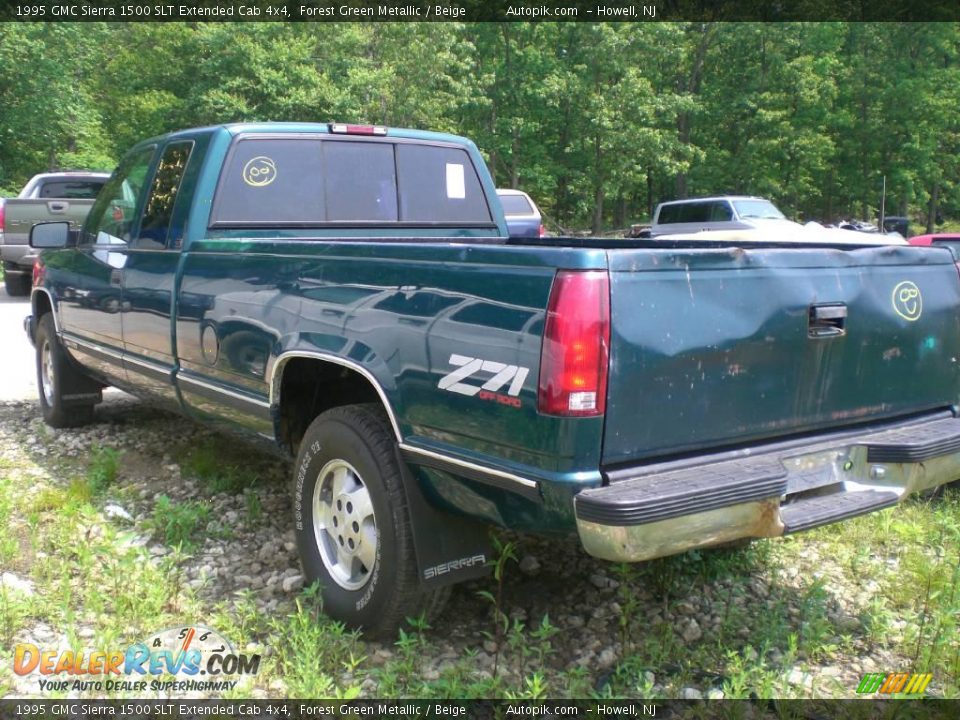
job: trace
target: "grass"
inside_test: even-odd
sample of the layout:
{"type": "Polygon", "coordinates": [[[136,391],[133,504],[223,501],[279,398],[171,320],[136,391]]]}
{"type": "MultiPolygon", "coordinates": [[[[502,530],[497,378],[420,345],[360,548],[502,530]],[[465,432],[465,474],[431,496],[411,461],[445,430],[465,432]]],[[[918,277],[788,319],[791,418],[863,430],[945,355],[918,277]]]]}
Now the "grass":
{"type": "Polygon", "coordinates": [[[197,501],[173,502],[165,495],[160,495],[156,501],[150,521],[151,526],[167,545],[181,548],[187,552],[195,550],[202,542],[204,532],[210,519],[210,510],[208,505],[197,501]]]}
{"type": "MultiPolygon", "coordinates": [[[[905,670],[934,673],[930,689],[938,696],[960,698],[960,490],[949,490],[937,499],[912,500],[899,507],[801,535],[758,541],[741,549],[700,551],[637,565],[590,564],[591,570],[525,580],[515,560],[526,555],[526,538],[499,539],[493,576],[456,591],[449,614],[431,627],[423,618],[410,618],[393,643],[375,644],[321,615],[316,587],[310,587],[273,613],[258,610],[256,593],[191,588],[184,576],[191,557],[215,530],[209,500],[158,496],[144,518],[132,523],[105,516],[107,497],[130,497],[123,456],[116,448],[92,447],[86,461],[31,456],[0,438],[0,567],[33,584],[32,594],[0,584],[0,693],[13,692],[12,649],[28,629],[42,624],[73,647],[122,647],[157,630],[196,621],[218,629],[240,649],[265,655],[259,672],[227,695],[247,698],[255,691],[271,696],[350,698],[358,697],[669,698],[690,687],[734,697],[853,697],[856,673],[828,674],[829,667],[845,673],[850,662],[869,655],[877,665],[867,672],[905,670]],[[571,607],[585,603],[592,609],[581,619],[591,630],[586,634],[570,624],[571,607]],[[603,571],[615,587],[587,591],[589,573],[603,571]],[[152,557],[144,538],[169,548],[164,558],[152,557]],[[697,617],[699,633],[686,633],[690,617],[697,617]],[[599,647],[586,647],[580,637],[599,637],[599,647]]],[[[204,490],[232,494],[241,499],[248,523],[255,524],[266,512],[254,487],[258,474],[242,452],[231,454],[225,442],[216,439],[185,452],[179,459],[185,475],[202,480],[204,490]]],[[[552,544],[542,544],[536,552],[543,558],[552,544]]],[[[582,563],[573,553],[564,564],[582,563]]]]}
{"type": "Polygon", "coordinates": [[[242,447],[238,449],[235,443],[231,443],[223,437],[218,436],[205,439],[199,445],[187,447],[180,456],[180,464],[185,475],[199,479],[207,491],[212,494],[224,493],[238,494],[252,487],[257,481],[257,476],[251,468],[263,459],[258,456],[249,457],[251,451],[242,447]]]}

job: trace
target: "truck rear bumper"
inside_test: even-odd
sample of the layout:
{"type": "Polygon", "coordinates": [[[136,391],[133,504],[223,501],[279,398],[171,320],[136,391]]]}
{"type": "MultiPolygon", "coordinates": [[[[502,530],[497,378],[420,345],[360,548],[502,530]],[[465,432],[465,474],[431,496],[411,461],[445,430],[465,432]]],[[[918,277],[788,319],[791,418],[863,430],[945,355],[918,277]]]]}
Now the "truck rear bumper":
{"type": "Polygon", "coordinates": [[[0,247],[0,257],[2,257],[5,272],[11,272],[15,274],[30,274],[32,271],[33,264],[39,253],[28,245],[22,245],[18,244],[14,245],[5,244],[0,247]]]}
{"type": "Polygon", "coordinates": [[[812,528],[895,505],[912,493],[928,490],[960,478],[960,421],[947,412],[935,416],[894,423],[878,428],[768,446],[745,448],[706,459],[615,470],[606,473],[609,485],[580,492],[573,501],[581,543],[591,555],[613,561],[639,561],[745,538],[770,537],[812,528]]]}

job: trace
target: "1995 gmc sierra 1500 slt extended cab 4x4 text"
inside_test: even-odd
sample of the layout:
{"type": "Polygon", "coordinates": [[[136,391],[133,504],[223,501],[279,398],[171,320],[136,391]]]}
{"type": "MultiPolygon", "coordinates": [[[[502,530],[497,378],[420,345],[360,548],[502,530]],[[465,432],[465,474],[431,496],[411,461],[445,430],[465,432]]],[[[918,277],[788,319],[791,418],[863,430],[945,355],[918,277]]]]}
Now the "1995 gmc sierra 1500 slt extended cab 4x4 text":
{"type": "Polygon", "coordinates": [[[546,534],[578,534],[587,553],[613,561],[638,561],[741,538],[777,536],[869,512],[960,477],[958,385],[960,278],[949,251],[925,248],[791,243],[573,239],[510,239],[490,176],[474,144],[457,136],[366,126],[268,123],[194,129],[144,141],[124,158],[78,234],[55,222],[33,228],[31,244],[47,248],[37,265],[28,330],[36,345],[42,415],[54,427],[89,421],[103,385],[114,385],[197,419],[240,431],[294,457],[294,525],[307,580],[321,582],[325,612],[376,635],[392,632],[404,618],[440,607],[448,586],[487,570],[487,524],[546,534]]]}

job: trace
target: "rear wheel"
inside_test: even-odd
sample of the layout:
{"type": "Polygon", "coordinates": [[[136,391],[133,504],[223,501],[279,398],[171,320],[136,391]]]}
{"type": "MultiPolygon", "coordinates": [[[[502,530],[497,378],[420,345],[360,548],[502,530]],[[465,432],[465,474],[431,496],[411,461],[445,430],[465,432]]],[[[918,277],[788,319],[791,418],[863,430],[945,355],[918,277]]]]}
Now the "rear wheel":
{"type": "Polygon", "coordinates": [[[41,317],[36,334],[36,354],[37,376],[40,403],[44,421],[49,425],[56,428],[73,427],[92,421],[94,405],[99,398],[99,386],[75,367],[67,356],[57,337],[52,315],[48,313],[41,317]]]}
{"type": "Polygon", "coordinates": [[[380,408],[370,405],[354,405],[332,409],[315,418],[304,435],[295,467],[294,486],[295,529],[300,556],[308,583],[319,581],[324,612],[371,637],[393,635],[407,617],[439,612],[450,590],[423,591],[419,585],[413,535],[394,438],[380,408]]]}

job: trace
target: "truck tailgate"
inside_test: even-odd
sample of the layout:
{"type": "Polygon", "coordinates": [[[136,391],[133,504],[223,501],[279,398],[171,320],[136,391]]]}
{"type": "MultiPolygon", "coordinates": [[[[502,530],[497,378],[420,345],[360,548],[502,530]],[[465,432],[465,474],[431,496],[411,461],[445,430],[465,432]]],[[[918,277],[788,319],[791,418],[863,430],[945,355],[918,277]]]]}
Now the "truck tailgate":
{"type": "Polygon", "coordinates": [[[24,199],[16,198],[5,200],[5,222],[4,245],[27,245],[31,228],[36,223],[52,221],[69,221],[72,227],[80,226],[94,203],[94,199],[24,199]]]}
{"type": "Polygon", "coordinates": [[[951,254],[906,245],[843,250],[831,248],[680,248],[611,250],[611,356],[603,455],[604,466],[642,463],[646,460],[847,425],[955,405],[958,393],[960,279],[951,254]]]}

